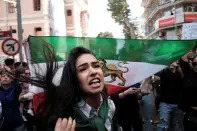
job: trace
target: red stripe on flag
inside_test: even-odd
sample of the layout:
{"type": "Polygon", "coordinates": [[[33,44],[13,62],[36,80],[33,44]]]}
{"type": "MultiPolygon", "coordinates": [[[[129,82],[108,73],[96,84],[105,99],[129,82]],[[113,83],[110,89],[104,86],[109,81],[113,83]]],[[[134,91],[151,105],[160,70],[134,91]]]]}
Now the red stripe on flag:
{"type": "Polygon", "coordinates": [[[115,85],[107,84],[104,85],[107,87],[107,92],[109,96],[113,94],[115,94],[124,89],[124,87],[115,85]]]}

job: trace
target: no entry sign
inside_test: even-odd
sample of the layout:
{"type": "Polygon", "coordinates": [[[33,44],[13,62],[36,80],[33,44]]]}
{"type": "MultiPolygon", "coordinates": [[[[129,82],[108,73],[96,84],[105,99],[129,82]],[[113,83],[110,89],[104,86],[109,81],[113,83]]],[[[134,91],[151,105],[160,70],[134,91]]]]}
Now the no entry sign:
{"type": "Polygon", "coordinates": [[[12,38],[7,38],[9,39],[4,40],[2,44],[2,50],[6,55],[13,56],[17,54],[18,52],[19,54],[20,49],[20,45],[18,41],[17,40],[12,38]]]}

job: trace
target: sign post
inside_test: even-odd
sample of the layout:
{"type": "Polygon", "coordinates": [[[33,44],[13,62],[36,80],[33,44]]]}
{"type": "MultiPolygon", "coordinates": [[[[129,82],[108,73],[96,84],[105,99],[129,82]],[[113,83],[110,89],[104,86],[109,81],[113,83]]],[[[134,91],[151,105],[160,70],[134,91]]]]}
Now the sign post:
{"type": "Polygon", "coordinates": [[[18,41],[17,40],[12,38],[7,38],[9,39],[4,40],[2,44],[2,50],[6,55],[11,56],[15,56],[18,52],[19,54],[20,49],[20,45],[18,41]]]}
{"type": "MultiPolygon", "coordinates": [[[[23,37],[22,25],[21,12],[21,3],[20,5],[21,0],[17,0],[17,6],[16,4],[17,12],[17,18],[18,32],[18,39],[21,47],[22,47],[23,37]]],[[[21,61],[23,61],[22,49],[21,48],[19,55],[20,62],[21,61]]]]}

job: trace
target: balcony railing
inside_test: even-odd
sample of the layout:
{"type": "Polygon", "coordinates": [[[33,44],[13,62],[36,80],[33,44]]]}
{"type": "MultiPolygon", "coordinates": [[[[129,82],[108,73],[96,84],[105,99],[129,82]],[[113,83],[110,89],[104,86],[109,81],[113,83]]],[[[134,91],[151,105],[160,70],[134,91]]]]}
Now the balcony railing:
{"type": "Polygon", "coordinates": [[[159,9],[159,4],[156,4],[152,9],[151,13],[148,18],[149,21],[155,14],[159,9]]]}
{"type": "Polygon", "coordinates": [[[148,30],[145,30],[145,34],[147,35],[152,33],[155,29],[154,25],[153,27],[148,28],[148,30]]]}
{"type": "Polygon", "coordinates": [[[162,4],[160,3],[156,4],[155,7],[152,8],[152,11],[148,17],[147,20],[148,22],[151,18],[152,20],[152,18],[158,11],[166,8],[172,6],[183,3],[184,2],[193,2],[197,3],[197,0],[175,0],[175,2],[167,2],[171,0],[167,0],[166,2],[162,4]]]}

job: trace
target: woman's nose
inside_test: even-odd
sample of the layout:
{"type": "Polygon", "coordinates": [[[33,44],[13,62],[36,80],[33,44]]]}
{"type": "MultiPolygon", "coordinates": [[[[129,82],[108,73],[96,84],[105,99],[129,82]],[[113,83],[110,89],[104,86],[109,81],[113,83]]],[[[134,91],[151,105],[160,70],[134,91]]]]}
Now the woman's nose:
{"type": "Polygon", "coordinates": [[[94,75],[97,74],[97,70],[95,68],[91,67],[90,67],[89,71],[90,69],[90,75],[94,75]]]}

